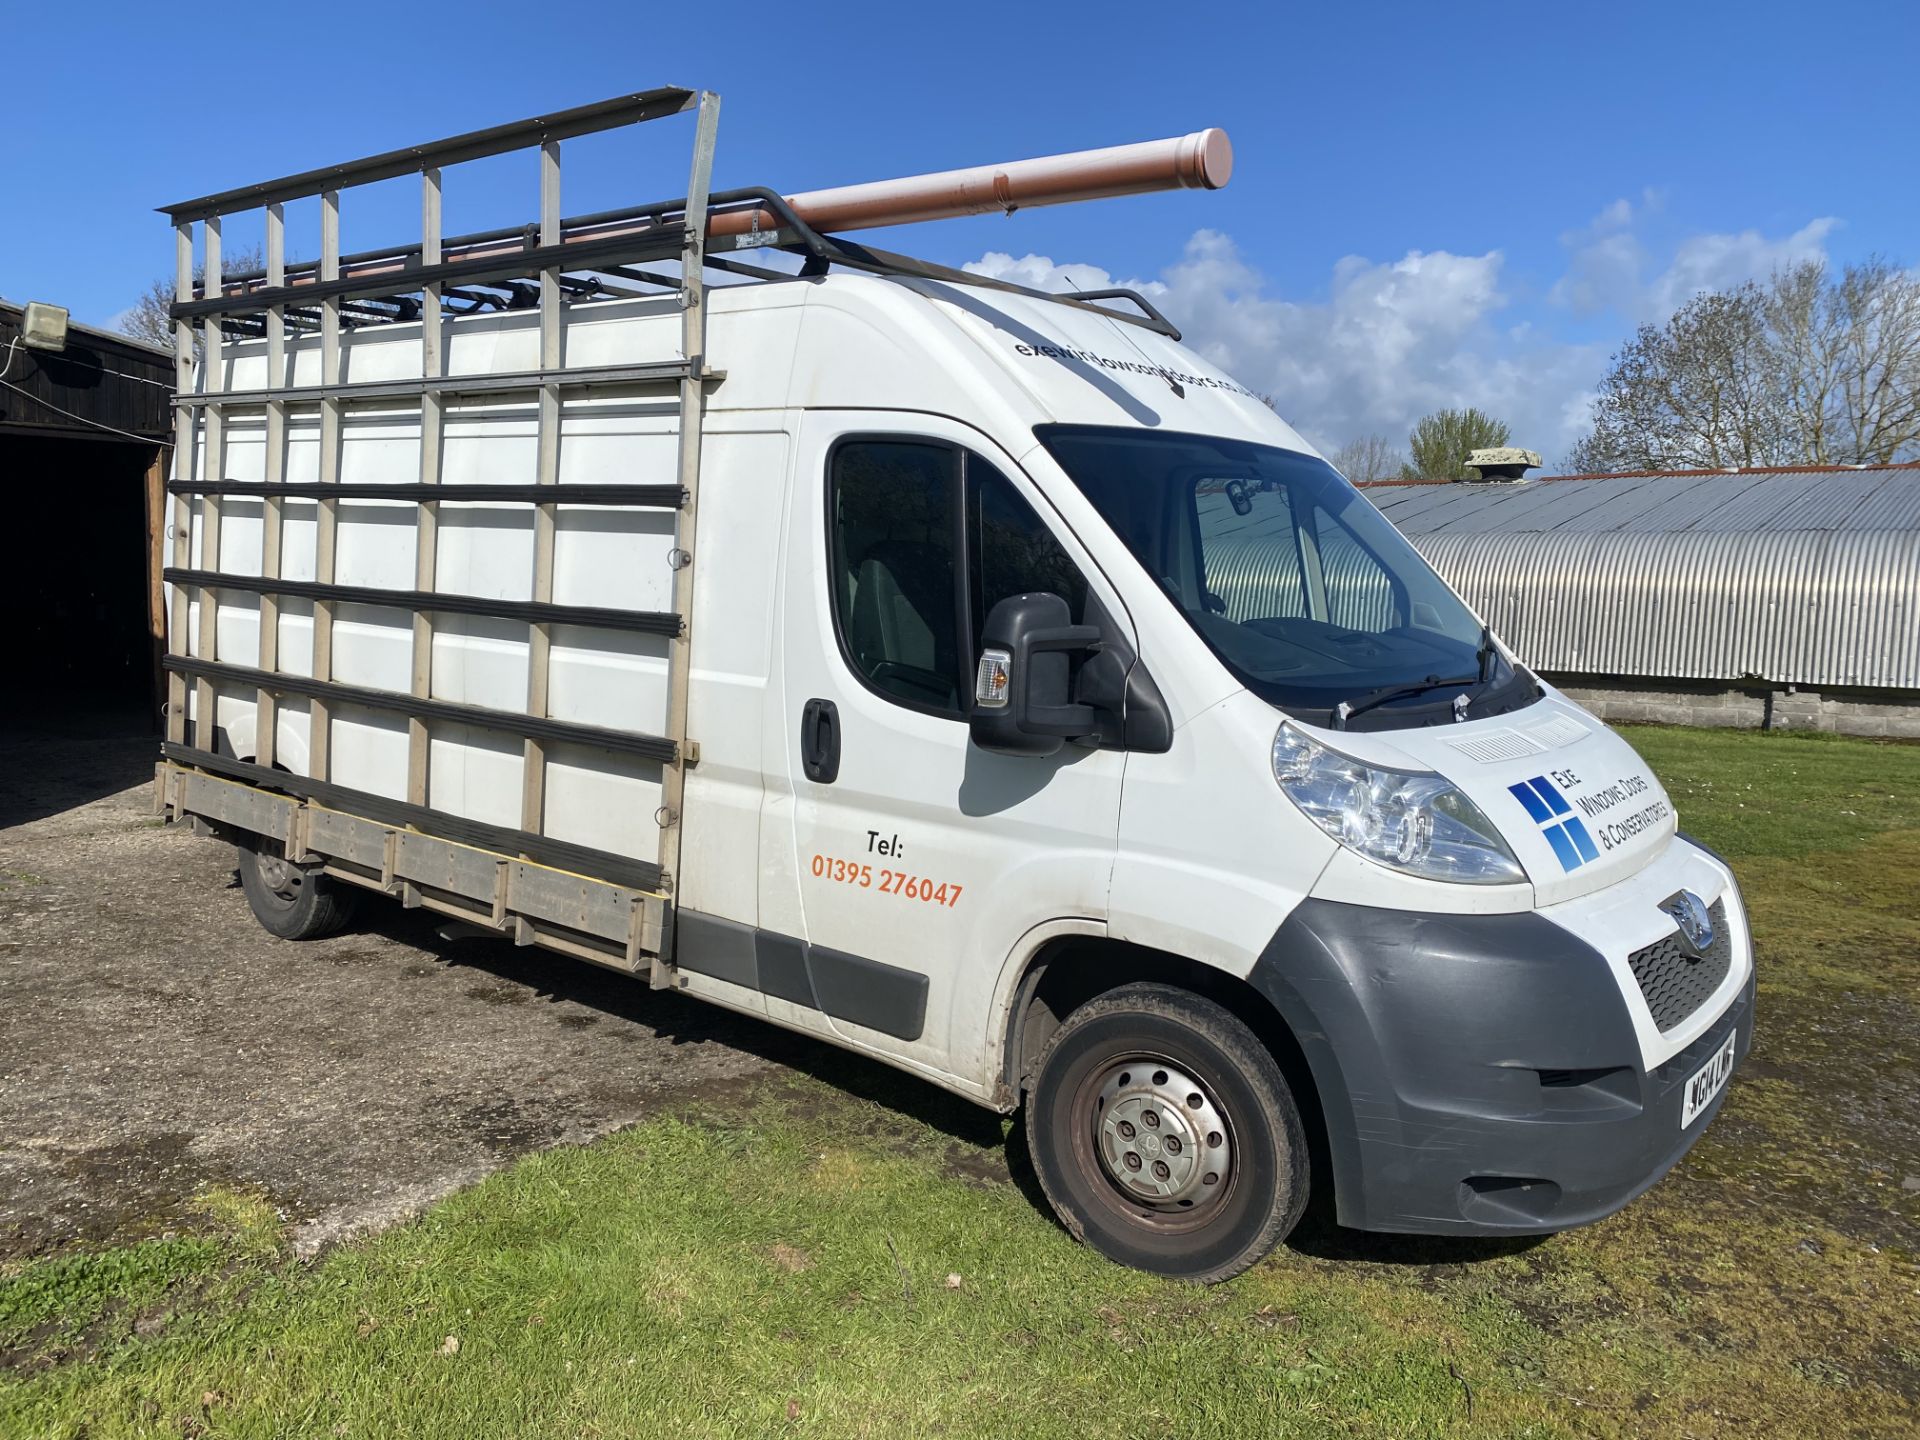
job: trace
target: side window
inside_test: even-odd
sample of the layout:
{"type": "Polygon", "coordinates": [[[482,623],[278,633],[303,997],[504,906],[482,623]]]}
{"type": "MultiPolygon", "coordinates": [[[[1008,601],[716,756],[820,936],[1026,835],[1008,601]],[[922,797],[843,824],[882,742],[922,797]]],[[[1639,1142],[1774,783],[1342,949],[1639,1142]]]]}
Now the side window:
{"type": "Polygon", "coordinates": [[[1329,622],[1348,629],[1378,633],[1392,628],[1401,622],[1393,582],[1379,561],[1327,510],[1314,507],[1314,534],[1323,570],[1329,622]]]}
{"type": "Polygon", "coordinates": [[[1031,592],[1052,592],[1064,598],[1076,623],[1084,619],[1087,585],[1080,571],[1030,504],[996,468],[969,454],[967,461],[969,485],[969,536],[972,635],[978,638],[994,605],[1007,596],[1031,592]]]}
{"type": "Polygon", "coordinates": [[[961,669],[956,588],[955,522],[960,453],[945,446],[918,442],[855,441],[833,451],[830,518],[835,617],[849,661],[875,690],[914,707],[957,716],[962,714],[958,677],[961,669]]]}
{"type": "Polygon", "coordinates": [[[1000,472],[977,456],[930,441],[863,439],[845,442],[833,450],[829,477],[830,581],[834,618],[847,661],[872,689],[914,710],[964,719],[972,688],[977,638],[993,605],[1010,594],[1049,590],[1065,598],[1076,621],[1085,618],[1086,579],[1033,508],[1000,472]]]}

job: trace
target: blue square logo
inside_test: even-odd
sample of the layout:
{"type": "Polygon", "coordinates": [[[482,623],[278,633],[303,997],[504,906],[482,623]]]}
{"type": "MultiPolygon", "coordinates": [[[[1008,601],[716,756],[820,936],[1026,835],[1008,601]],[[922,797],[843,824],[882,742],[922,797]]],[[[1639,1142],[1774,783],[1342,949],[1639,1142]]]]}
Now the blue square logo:
{"type": "Polygon", "coordinates": [[[1537,776],[1509,787],[1509,791],[1539,826],[1565,871],[1569,873],[1598,858],[1598,849],[1581,819],[1572,813],[1572,809],[1556,787],[1545,776],[1537,776]]]}

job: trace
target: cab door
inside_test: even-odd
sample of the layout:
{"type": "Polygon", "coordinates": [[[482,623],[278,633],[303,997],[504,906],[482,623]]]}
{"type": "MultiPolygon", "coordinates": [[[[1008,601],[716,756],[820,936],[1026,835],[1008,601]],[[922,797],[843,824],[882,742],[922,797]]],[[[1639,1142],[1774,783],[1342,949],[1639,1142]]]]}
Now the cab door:
{"type": "Polygon", "coordinates": [[[1051,757],[995,755],[971,745],[967,723],[982,619],[1000,597],[1039,589],[1062,594],[1080,620],[1093,594],[1109,616],[1125,616],[1108,586],[1020,468],[973,430],[937,417],[902,414],[809,412],[801,428],[783,585],[784,748],[791,795],[790,856],[765,868],[769,886],[794,892],[770,898],[762,913],[797,912],[805,932],[761,977],[771,1013],[970,1085],[987,1073],[988,1014],[1002,965],[1032,927],[1060,919],[1104,923],[1118,824],[1124,755],[1070,744],[1051,757]]]}

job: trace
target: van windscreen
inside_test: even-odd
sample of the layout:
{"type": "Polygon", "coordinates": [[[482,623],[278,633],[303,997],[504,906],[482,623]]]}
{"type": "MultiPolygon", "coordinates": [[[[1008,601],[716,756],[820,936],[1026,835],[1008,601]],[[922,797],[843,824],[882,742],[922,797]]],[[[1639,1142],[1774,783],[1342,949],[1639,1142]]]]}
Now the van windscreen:
{"type": "Polygon", "coordinates": [[[1481,625],[1388,520],[1323,460],[1281,448],[1212,436],[1118,428],[1049,425],[1035,430],[1041,442],[1230,671],[1260,697],[1307,720],[1370,729],[1425,723],[1468,711],[1476,718],[1522,707],[1536,698],[1533,683],[1489,646],[1481,625]]]}

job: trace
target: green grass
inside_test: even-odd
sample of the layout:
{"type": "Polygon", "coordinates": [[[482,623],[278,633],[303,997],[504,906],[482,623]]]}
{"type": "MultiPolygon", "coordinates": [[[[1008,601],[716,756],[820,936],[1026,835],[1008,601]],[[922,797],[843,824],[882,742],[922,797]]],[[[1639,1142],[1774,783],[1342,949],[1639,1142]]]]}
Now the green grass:
{"type": "Polygon", "coordinates": [[[579,1148],[536,1155],[387,1234],[300,1264],[281,1247],[269,1210],[240,1196],[212,1195],[208,1232],[0,1269],[0,1436],[1061,1436],[1886,1436],[1915,1432],[1920,1383],[1920,1195],[1907,1191],[1920,1059],[1920,748],[1645,728],[1630,736],[1664,777],[1688,828],[1736,860],[1753,910],[1763,966],[1759,1044],[1720,1119],[1681,1169],[1618,1218],[1526,1248],[1320,1237],[1207,1291],[1119,1270],[1069,1242],[1017,1185],[992,1178],[998,1144],[992,1119],[848,1060],[827,1079],[791,1076],[579,1148]]]}
{"type": "Polygon", "coordinates": [[[1684,829],[1715,848],[1741,859],[1801,857],[1817,851],[1855,846],[1881,830],[1920,826],[1920,744],[1866,742],[1841,736],[1796,732],[1734,732],[1637,725],[1623,730],[1649,761],[1670,793],[1684,829]]]}

